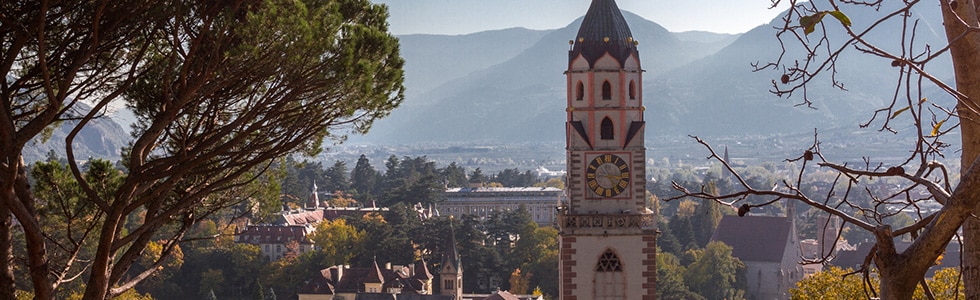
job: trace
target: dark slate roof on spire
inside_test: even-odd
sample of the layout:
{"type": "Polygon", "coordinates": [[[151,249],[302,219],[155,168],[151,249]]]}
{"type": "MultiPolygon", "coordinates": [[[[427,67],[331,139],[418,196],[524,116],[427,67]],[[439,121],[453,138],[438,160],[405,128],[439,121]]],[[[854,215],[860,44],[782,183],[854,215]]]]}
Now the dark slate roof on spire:
{"type": "Polygon", "coordinates": [[[450,237],[450,243],[444,253],[442,266],[451,265],[453,268],[454,273],[461,273],[461,259],[458,253],[456,244],[454,228],[450,222],[450,228],[451,232],[450,237]]]}
{"type": "Polygon", "coordinates": [[[637,51],[630,28],[614,0],[593,0],[589,9],[574,40],[574,45],[569,54],[569,62],[581,53],[592,67],[595,61],[607,52],[619,61],[621,66],[629,56],[637,51]]]}
{"type": "Polygon", "coordinates": [[[384,279],[383,281],[384,276],[382,275],[381,270],[378,265],[376,259],[375,260],[373,265],[373,269],[371,269],[368,273],[368,275],[363,282],[366,283],[384,283],[384,279]]]}

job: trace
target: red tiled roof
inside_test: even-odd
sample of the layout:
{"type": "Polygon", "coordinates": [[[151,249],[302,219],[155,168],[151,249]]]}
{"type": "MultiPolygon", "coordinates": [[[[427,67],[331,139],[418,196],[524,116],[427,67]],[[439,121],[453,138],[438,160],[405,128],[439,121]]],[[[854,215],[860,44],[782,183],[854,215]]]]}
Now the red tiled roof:
{"type": "Polygon", "coordinates": [[[324,214],[322,210],[311,210],[307,211],[303,211],[292,213],[282,215],[280,221],[281,225],[297,225],[316,224],[322,221],[324,217],[324,214]]]}
{"type": "Polygon", "coordinates": [[[292,241],[295,241],[301,244],[312,244],[312,241],[306,238],[306,228],[303,226],[265,226],[249,225],[244,232],[239,233],[237,241],[242,243],[259,244],[286,244],[292,241]]]}
{"type": "Polygon", "coordinates": [[[334,294],[334,288],[333,281],[331,277],[330,268],[322,270],[302,288],[300,290],[299,294],[334,294]]]}

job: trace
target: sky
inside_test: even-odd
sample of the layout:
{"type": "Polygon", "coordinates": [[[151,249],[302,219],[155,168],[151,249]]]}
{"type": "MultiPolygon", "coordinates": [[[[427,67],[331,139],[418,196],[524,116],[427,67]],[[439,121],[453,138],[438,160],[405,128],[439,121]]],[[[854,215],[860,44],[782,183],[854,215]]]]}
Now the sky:
{"type": "MultiPolygon", "coordinates": [[[[391,32],[397,35],[422,33],[456,35],[504,28],[521,27],[533,29],[554,29],[564,27],[587,12],[591,0],[369,0],[375,3],[388,4],[390,15],[389,22],[391,32]]],[[[700,1],[678,0],[617,0],[617,5],[623,10],[629,11],[655,22],[673,32],[679,32],[696,30],[720,33],[743,33],[768,22],[779,14],[787,5],[770,10],[771,0],[704,0],[700,1]]]]}

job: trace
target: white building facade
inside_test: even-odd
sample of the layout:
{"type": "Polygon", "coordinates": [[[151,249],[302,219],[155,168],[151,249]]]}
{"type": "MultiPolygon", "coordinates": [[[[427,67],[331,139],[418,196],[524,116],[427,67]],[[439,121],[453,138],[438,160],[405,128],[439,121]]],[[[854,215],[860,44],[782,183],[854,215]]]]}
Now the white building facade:
{"type": "Polygon", "coordinates": [[[473,188],[457,188],[449,189],[445,192],[446,200],[438,206],[439,214],[450,215],[456,218],[460,218],[464,215],[474,215],[485,219],[494,212],[511,211],[516,210],[523,206],[530,214],[533,220],[541,226],[553,226],[555,219],[555,207],[566,198],[563,190],[551,187],[475,187],[473,188]]]}

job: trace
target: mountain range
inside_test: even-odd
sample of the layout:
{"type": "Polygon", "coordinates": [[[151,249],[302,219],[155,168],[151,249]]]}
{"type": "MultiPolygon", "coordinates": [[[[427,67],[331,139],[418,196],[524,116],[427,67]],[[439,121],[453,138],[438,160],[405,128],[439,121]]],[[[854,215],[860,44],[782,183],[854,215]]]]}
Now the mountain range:
{"type": "MultiPolygon", "coordinates": [[[[74,155],[77,160],[87,160],[93,158],[100,158],[112,160],[120,159],[121,150],[132,138],[122,126],[111,118],[104,117],[91,120],[76,136],[72,144],[74,155]]],[[[24,148],[23,155],[27,162],[46,159],[52,152],[55,158],[62,158],[66,156],[65,150],[66,138],[76,125],[77,121],[70,120],[59,123],[57,127],[53,127],[48,137],[36,137],[24,148]]],[[[75,106],[80,110],[85,111],[91,108],[83,103],[79,103],[75,106]]]]}
{"type": "MultiPolygon", "coordinates": [[[[653,22],[628,12],[623,13],[639,46],[644,75],[643,98],[646,107],[647,139],[672,139],[689,135],[712,136],[769,136],[811,134],[817,128],[835,134],[853,135],[876,130],[859,128],[859,124],[869,121],[875,109],[884,108],[892,99],[899,75],[889,61],[858,53],[849,45],[837,63],[835,78],[844,84],[846,92],[832,86],[828,70],[809,85],[805,95],[814,102],[812,107],[801,106],[803,93],[799,92],[788,98],[780,98],[769,92],[784,71],[773,68],[755,72],[752,63],[765,63],[779,58],[781,49],[786,48],[783,63],[805,58],[804,53],[796,40],[787,40],[782,47],[775,35],[780,18],[740,35],[725,35],[702,32],[673,33],[653,22]]],[[[378,121],[366,136],[352,137],[350,141],[379,144],[412,144],[416,143],[561,141],[564,137],[566,78],[568,41],[575,37],[581,18],[563,28],[551,30],[510,29],[456,36],[420,35],[400,36],[406,72],[407,99],[388,118],[378,121]]],[[[945,41],[941,24],[937,9],[923,5],[911,15],[921,19],[915,45],[943,45],[945,41]]],[[[900,37],[901,27],[884,24],[869,35],[871,40],[899,46],[902,41],[886,39],[900,37]]],[[[854,22],[855,28],[861,28],[881,13],[870,9],[844,11],[854,22]]],[[[949,57],[941,57],[929,69],[942,80],[952,78],[949,57]]],[[[840,25],[826,22],[833,40],[842,40],[840,25]]],[[[932,90],[929,99],[950,101],[941,91],[932,90]]]]}
{"type": "MultiPolygon", "coordinates": [[[[838,59],[835,76],[847,91],[832,87],[827,70],[808,85],[806,96],[813,101],[813,107],[801,106],[803,92],[797,92],[789,98],[778,98],[769,91],[784,72],[780,69],[770,68],[755,72],[752,64],[777,60],[784,46],[783,64],[806,57],[797,40],[789,40],[781,44],[775,35],[780,18],[740,35],[703,32],[671,32],[656,23],[628,12],[623,13],[639,46],[644,76],[642,90],[647,122],[646,138],[655,145],[684,139],[689,135],[730,139],[754,138],[758,141],[771,138],[812,139],[813,130],[819,129],[823,139],[836,140],[843,145],[855,140],[882,139],[879,122],[865,129],[858,126],[870,119],[874,111],[892,101],[898,78],[897,69],[890,66],[890,61],[859,53],[851,44],[838,59]]],[[[443,143],[492,143],[561,142],[564,137],[566,79],[563,73],[567,68],[569,40],[574,39],[582,18],[563,28],[551,30],[535,30],[516,28],[461,35],[432,35],[418,34],[399,36],[402,54],[405,59],[406,99],[388,118],[377,120],[367,135],[350,137],[347,144],[368,144],[385,145],[443,143]]],[[[118,157],[119,149],[130,139],[123,126],[101,119],[97,125],[85,130],[76,145],[76,157],[118,157]]],[[[945,45],[945,38],[937,7],[919,5],[910,15],[920,19],[915,40],[918,51],[925,51],[925,45],[945,45]]],[[[882,45],[902,45],[899,25],[885,23],[869,34],[868,38],[882,45]]],[[[66,128],[54,130],[53,137],[27,151],[27,158],[40,159],[51,149],[64,149],[62,143],[66,128]]],[[[881,13],[870,8],[846,11],[856,28],[863,28],[881,13]]],[[[947,81],[953,76],[948,56],[942,56],[929,66],[932,74],[947,81]]],[[[941,91],[926,88],[924,94],[929,100],[947,104],[952,100],[941,91]]],[[[831,31],[831,40],[842,41],[839,24],[824,22],[831,31]]],[[[124,113],[113,117],[125,124],[134,118],[124,113]]],[[[900,136],[915,132],[907,128],[899,128],[900,136]]]]}

